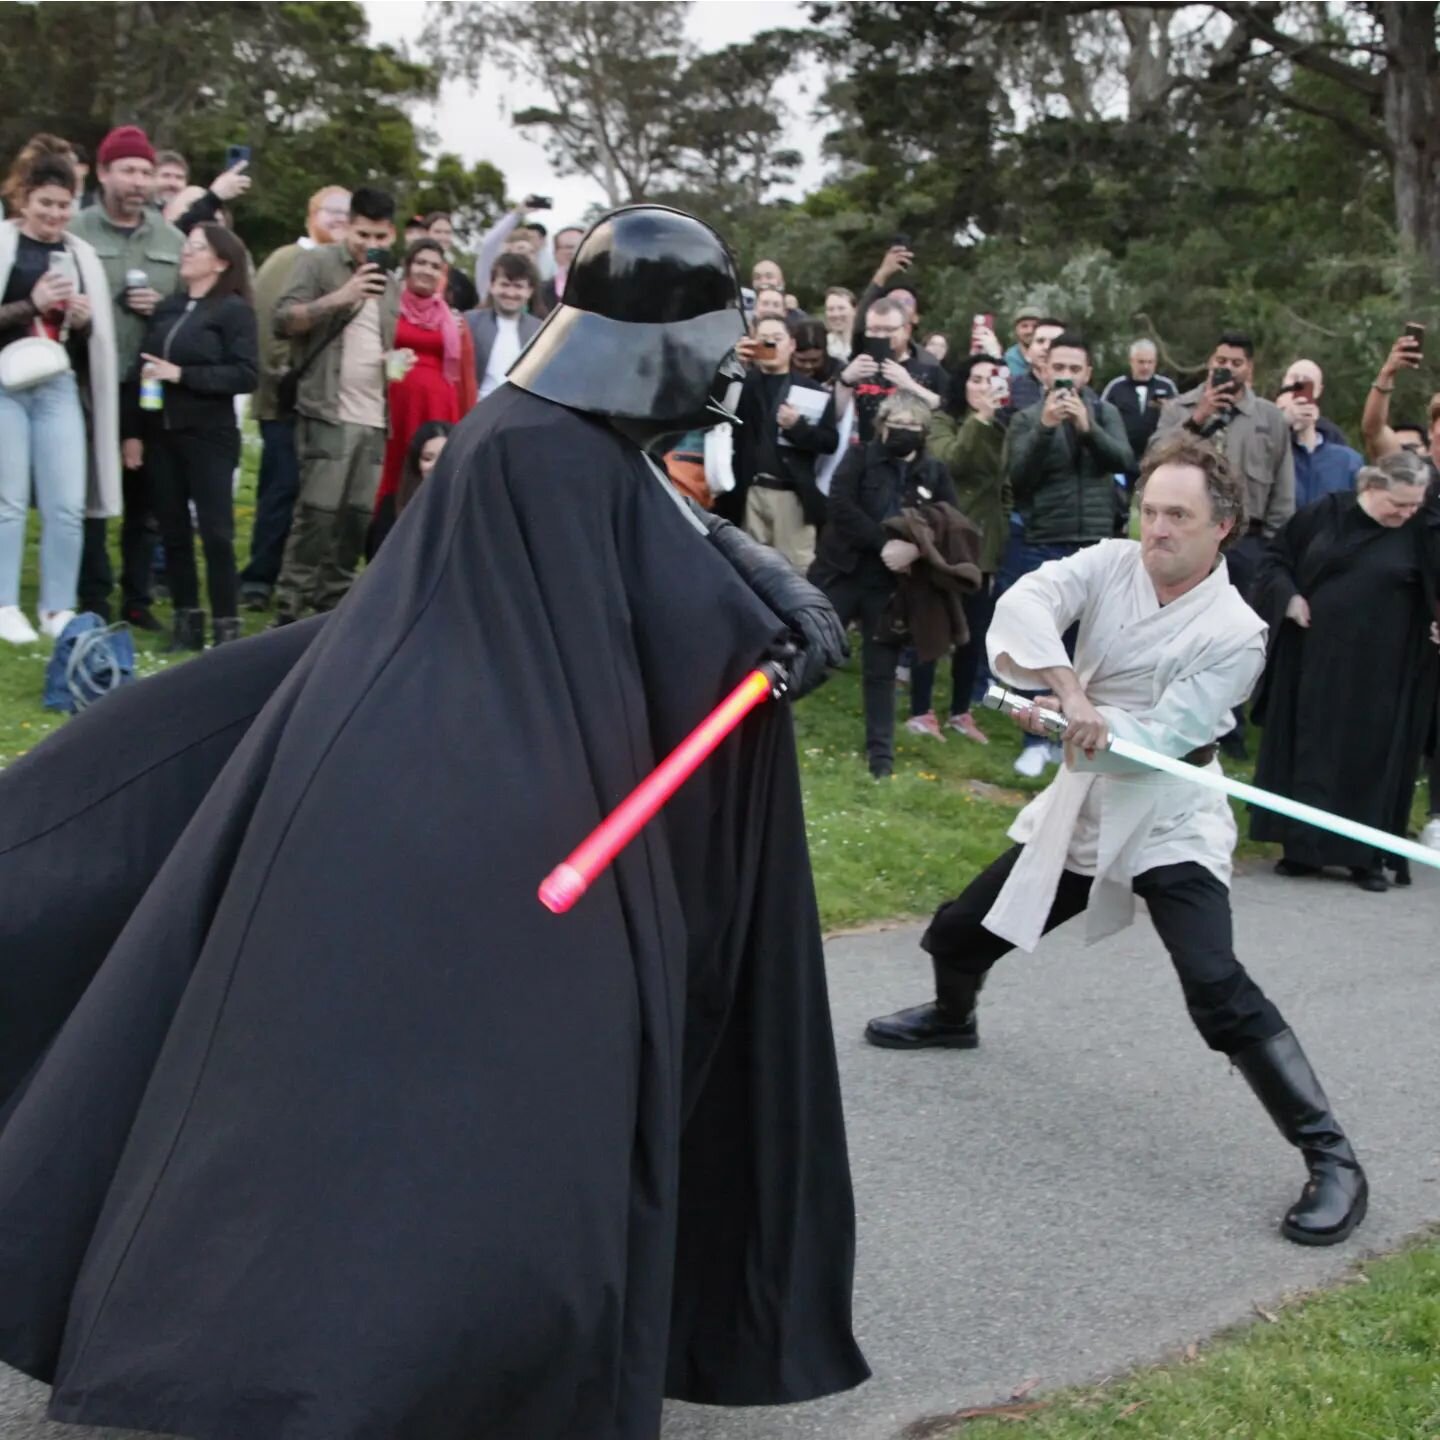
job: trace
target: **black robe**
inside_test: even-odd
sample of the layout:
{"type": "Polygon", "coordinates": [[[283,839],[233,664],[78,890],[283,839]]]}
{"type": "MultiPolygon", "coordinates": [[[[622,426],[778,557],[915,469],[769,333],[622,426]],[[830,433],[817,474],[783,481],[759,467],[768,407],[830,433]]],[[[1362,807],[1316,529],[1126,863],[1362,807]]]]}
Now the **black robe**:
{"type": "MultiPolygon", "coordinates": [[[[1433,517],[1425,510],[1402,527],[1385,527],[1370,519],[1352,493],[1335,493],[1301,510],[1275,535],[1257,569],[1251,600],[1270,626],[1269,658],[1253,704],[1253,717],[1264,729],[1255,775],[1256,785],[1397,835],[1407,834],[1420,755],[1435,705],[1438,655],[1427,634],[1435,611],[1440,552],[1433,517]],[[1308,630],[1285,618],[1286,605],[1297,594],[1306,597],[1312,616],[1308,630]]],[[[1254,807],[1249,822],[1253,839],[1283,843],[1287,858],[1303,864],[1376,868],[1382,857],[1371,847],[1254,807]]]]}
{"type": "Polygon", "coordinates": [[[552,916],[535,898],[539,880],[763,654],[781,626],[668,497],[637,451],[602,425],[506,386],[458,428],[439,467],[338,613],[233,645],[103,702],[0,777],[0,998],[7,1012],[0,1048],[0,1359],[53,1385],[54,1419],[227,1440],[641,1440],[657,1435],[662,1393],[700,1402],[767,1405],[856,1385],[868,1373],[850,1332],[854,1212],[789,711],[768,703],[752,715],[567,917],[552,916]]]}

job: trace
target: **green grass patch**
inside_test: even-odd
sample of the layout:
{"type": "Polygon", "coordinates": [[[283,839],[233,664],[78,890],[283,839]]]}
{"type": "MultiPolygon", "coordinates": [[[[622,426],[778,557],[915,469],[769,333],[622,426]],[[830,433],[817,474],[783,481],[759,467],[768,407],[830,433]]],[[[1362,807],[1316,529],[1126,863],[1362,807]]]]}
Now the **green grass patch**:
{"type": "Polygon", "coordinates": [[[1098,1437],[1131,1437],[1135,1440],[1436,1440],[1440,1435],[1440,1249],[1432,1241],[1365,1265],[1336,1289],[1258,1314],[1255,1322],[1188,1352],[1184,1358],[1101,1385],[1068,1390],[1053,1397],[1028,1396],[988,1416],[938,1418],[910,1428],[912,1440],[975,1440],[1020,1435],[1029,1440],[1094,1440],[1098,1437]]]}

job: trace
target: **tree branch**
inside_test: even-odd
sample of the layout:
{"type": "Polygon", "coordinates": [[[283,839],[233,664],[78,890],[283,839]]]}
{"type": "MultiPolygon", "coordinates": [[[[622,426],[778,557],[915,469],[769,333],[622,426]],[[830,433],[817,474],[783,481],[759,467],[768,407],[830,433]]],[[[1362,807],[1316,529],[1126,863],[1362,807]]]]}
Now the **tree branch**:
{"type": "Polygon", "coordinates": [[[1300,100],[1276,86],[1266,78],[1261,84],[1261,92],[1272,101],[1292,110],[1326,121],[1367,151],[1380,153],[1392,162],[1395,157],[1395,147],[1384,131],[1358,122],[1340,112],[1309,102],[1300,100]]]}
{"type": "Polygon", "coordinates": [[[1383,94],[1383,82],[1379,76],[1331,58],[1322,45],[1287,35],[1250,4],[1221,3],[1215,7],[1232,19],[1249,37],[1262,40],[1278,53],[1295,63],[1360,93],[1377,98],[1383,94]]]}

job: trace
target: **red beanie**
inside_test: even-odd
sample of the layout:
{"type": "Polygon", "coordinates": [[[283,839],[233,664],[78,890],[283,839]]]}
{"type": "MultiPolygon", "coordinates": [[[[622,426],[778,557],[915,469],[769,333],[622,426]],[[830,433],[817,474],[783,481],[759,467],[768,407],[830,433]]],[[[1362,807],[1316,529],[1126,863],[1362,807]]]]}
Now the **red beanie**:
{"type": "Polygon", "coordinates": [[[136,158],[154,162],[155,151],[144,131],[139,126],[122,126],[110,131],[101,143],[97,152],[97,163],[104,167],[125,159],[136,158]]]}

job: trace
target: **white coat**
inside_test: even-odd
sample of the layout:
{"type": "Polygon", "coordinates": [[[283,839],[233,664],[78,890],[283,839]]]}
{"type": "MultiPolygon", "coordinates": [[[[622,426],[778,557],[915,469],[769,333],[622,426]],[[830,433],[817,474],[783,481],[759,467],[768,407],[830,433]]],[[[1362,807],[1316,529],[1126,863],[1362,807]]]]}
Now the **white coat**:
{"type": "MultiPolygon", "coordinates": [[[[119,422],[119,380],[112,303],[106,274],[92,245],[67,231],[63,236],[67,250],[76,262],[81,289],[91,300],[92,316],[87,345],[89,400],[90,459],[86,514],[91,519],[118,516],[122,509],[119,422]]],[[[18,250],[19,224],[15,221],[0,222],[0,294],[4,293],[18,250]]]]}
{"type": "MultiPolygon", "coordinates": [[[[1070,666],[1061,638],[1072,623],[1080,621],[1073,667],[1088,698],[1107,720],[1113,735],[1178,758],[1213,742],[1232,727],[1231,710],[1247,698],[1264,669],[1266,626],[1231,584],[1223,560],[1201,584],[1162,608],[1143,564],[1138,542],[1111,539],[1040,567],[1006,592],[997,605],[986,643],[992,672],[1006,684],[1029,690],[1045,689],[1039,670],[1070,666]]],[[[1228,886],[1237,827],[1225,796],[1100,752],[1092,762],[1080,757],[1020,813],[1009,834],[1026,847],[984,922],[985,928],[1027,952],[1038,944],[1064,868],[1095,877],[1085,918],[1088,944],[1131,924],[1134,915],[1133,878],[1158,866],[1196,861],[1228,886]]]]}

